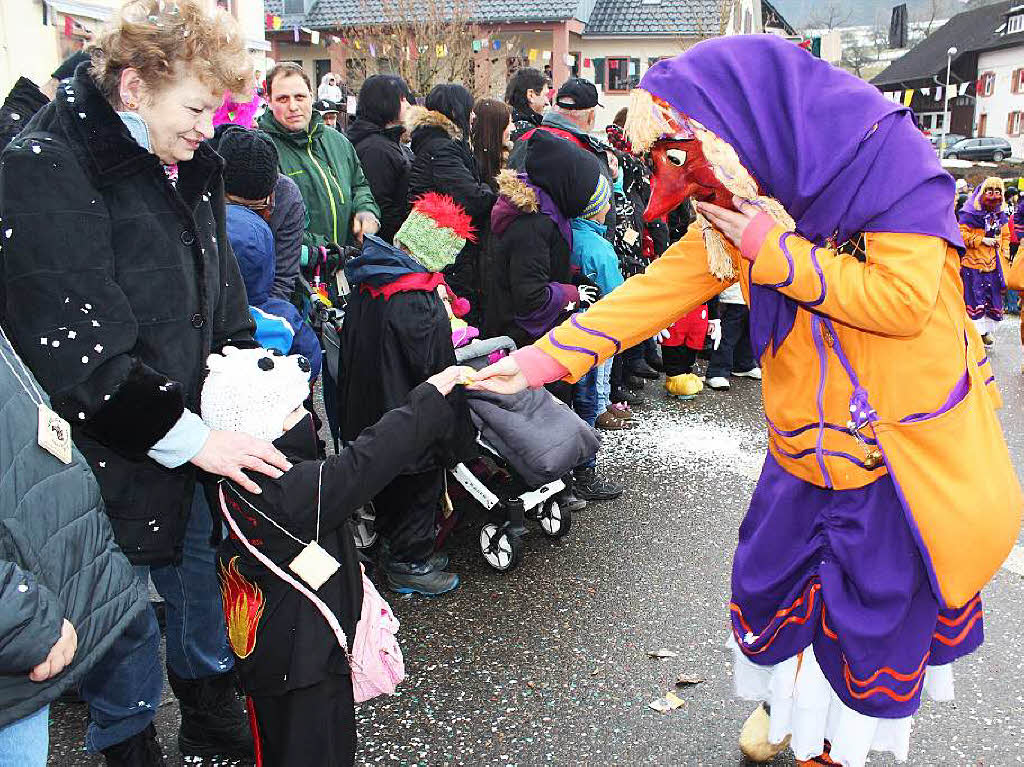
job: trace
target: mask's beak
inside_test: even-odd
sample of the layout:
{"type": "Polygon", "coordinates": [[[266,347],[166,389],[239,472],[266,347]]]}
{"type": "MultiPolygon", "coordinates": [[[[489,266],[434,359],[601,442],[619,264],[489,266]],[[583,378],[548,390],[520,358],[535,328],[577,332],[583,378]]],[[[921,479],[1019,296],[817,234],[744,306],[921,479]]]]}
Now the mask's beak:
{"type": "Polygon", "coordinates": [[[645,223],[661,219],[681,203],[682,199],[674,199],[676,195],[672,193],[668,185],[660,180],[655,172],[650,179],[651,195],[643,216],[645,223]]]}

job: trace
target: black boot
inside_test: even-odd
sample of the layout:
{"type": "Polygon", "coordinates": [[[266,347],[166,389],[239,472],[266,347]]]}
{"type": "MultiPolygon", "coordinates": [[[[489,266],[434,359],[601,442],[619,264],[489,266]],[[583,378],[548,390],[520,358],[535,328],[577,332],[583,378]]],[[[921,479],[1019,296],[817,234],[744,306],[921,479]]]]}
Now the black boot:
{"type": "Polygon", "coordinates": [[[643,358],[630,365],[627,369],[630,375],[649,380],[657,380],[660,376],[659,372],[655,369],[643,358]]]}
{"type": "Polygon", "coordinates": [[[102,751],[107,767],[166,767],[160,746],[156,739],[156,731],[154,726],[151,722],[143,731],[102,751]]]}
{"type": "Polygon", "coordinates": [[[168,681],[179,702],[181,715],[181,725],[178,741],[179,749],[183,755],[228,758],[252,761],[254,754],[253,739],[246,711],[236,692],[234,671],[193,680],[179,678],[168,668],[168,681]]]}
{"type": "Polygon", "coordinates": [[[574,478],[571,472],[562,478],[566,487],[555,496],[561,507],[573,513],[583,510],[587,506],[586,501],[578,497],[574,491],[574,478]]]}
{"type": "Polygon", "coordinates": [[[575,479],[574,486],[577,496],[588,501],[603,501],[612,500],[619,497],[623,491],[622,485],[612,480],[600,477],[594,467],[582,469],[578,468],[574,470],[575,479]]]}

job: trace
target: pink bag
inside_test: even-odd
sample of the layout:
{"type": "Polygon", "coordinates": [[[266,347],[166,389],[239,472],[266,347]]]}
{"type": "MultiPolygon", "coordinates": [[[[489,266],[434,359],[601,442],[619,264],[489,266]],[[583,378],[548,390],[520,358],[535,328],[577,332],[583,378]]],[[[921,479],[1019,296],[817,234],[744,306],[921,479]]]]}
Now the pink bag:
{"type": "Polygon", "coordinates": [[[400,624],[388,604],[363,572],[363,598],[362,609],[349,659],[355,702],[360,703],[383,694],[390,695],[394,694],[396,686],[405,679],[404,659],[396,637],[400,624]]]}
{"type": "Polygon", "coordinates": [[[357,625],[354,643],[350,648],[346,635],[333,611],[313,592],[277,565],[249,542],[227,510],[223,487],[220,486],[219,496],[222,513],[236,540],[269,570],[303,595],[316,607],[328,624],[349,662],[355,702],[360,703],[383,694],[394,695],[395,687],[405,679],[404,659],[395,635],[400,625],[387,602],[382,598],[366,575],[364,568],[360,564],[363,592],[361,615],[357,625]]]}

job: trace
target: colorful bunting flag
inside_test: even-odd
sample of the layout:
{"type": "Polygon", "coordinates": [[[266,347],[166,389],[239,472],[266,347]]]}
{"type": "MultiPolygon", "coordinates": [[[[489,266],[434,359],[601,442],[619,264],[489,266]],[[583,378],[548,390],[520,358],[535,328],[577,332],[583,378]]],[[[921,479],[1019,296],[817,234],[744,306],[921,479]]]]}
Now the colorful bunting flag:
{"type": "Polygon", "coordinates": [[[542,58],[545,63],[549,63],[551,60],[551,51],[545,49],[542,54],[542,58]]]}
{"type": "Polygon", "coordinates": [[[903,94],[902,102],[904,106],[909,107],[913,99],[914,93],[914,89],[906,89],[903,94]]]}
{"type": "Polygon", "coordinates": [[[537,59],[538,53],[537,49],[530,49],[528,56],[529,61],[533,62],[537,59]]]}
{"type": "Polygon", "coordinates": [[[481,40],[473,40],[472,49],[474,53],[480,52],[481,48],[481,40]]]}

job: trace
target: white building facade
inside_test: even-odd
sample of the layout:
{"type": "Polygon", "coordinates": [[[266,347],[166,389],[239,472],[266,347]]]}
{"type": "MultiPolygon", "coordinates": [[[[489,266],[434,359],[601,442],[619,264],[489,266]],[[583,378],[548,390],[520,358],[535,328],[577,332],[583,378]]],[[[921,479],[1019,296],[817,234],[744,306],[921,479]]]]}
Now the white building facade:
{"type": "Polygon", "coordinates": [[[978,93],[976,101],[975,118],[976,135],[980,137],[1001,137],[1009,140],[1013,149],[1013,156],[1024,158],[1024,45],[979,53],[978,63],[978,93]]]}

